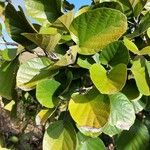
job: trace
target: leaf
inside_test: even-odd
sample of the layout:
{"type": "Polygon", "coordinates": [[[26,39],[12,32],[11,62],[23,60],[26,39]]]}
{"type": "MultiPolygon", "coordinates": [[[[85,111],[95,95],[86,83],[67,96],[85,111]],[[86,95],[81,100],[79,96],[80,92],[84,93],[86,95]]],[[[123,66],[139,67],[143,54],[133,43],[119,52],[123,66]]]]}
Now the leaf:
{"type": "Polygon", "coordinates": [[[150,27],[150,12],[146,13],[146,15],[141,19],[140,23],[133,33],[129,35],[127,35],[127,37],[132,38],[139,36],[144,32],[150,27]]]}
{"type": "Polygon", "coordinates": [[[68,31],[72,21],[73,21],[74,14],[73,11],[70,11],[65,14],[59,17],[52,25],[52,26],[57,28],[60,29],[64,29],[64,28],[68,31]]]}
{"type": "Polygon", "coordinates": [[[121,91],[125,84],[127,75],[127,69],[125,64],[120,64],[116,66],[108,73],[107,72],[103,66],[99,64],[93,64],[90,69],[90,76],[92,81],[98,90],[103,94],[113,94],[118,92],[121,91]]]}
{"type": "Polygon", "coordinates": [[[121,63],[124,64],[128,64],[129,60],[129,54],[127,49],[123,44],[121,41],[116,41],[118,42],[114,42],[108,45],[104,48],[100,54],[100,62],[105,65],[110,64],[112,66],[113,66],[117,65],[121,63]]]}
{"type": "Polygon", "coordinates": [[[129,50],[135,54],[139,54],[139,50],[135,44],[130,40],[128,38],[124,37],[123,42],[124,40],[124,44],[127,48],[129,50]]]}
{"type": "Polygon", "coordinates": [[[150,55],[150,46],[147,46],[141,50],[140,51],[140,55],[150,55]]]}
{"type": "Polygon", "coordinates": [[[141,99],[137,100],[131,101],[133,105],[136,115],[137,114],[143,110],[146,106],[146,103],[141,99]]]}
{"type": "Polygon", "coordinates": [[[15,101],[13,100],[11,101],[7,104],[5,105],[4,109],[10,111],[11,112],[13,107],[15,103],[15,101]]]}
{"type": "Polygon", "coordinates": [[[127,38],[125,36],[124,39],[124,43],[127,48],[132,52],[135,54],[140,55],[149,55],[150,53],[150,46],[147,46],[141,50],[139,50],[135,44],[127,38]]]}
{"type": "Polygon", "coordinates": [[[22,35],[26,37],[28,39],[34,43],[38,46],[42,48],[44,50],[49,51],[47,52],[51,51],[54,51],[55,46],[56,46],[61,38],[61,35],[58,33],[53,35],[47,34],[30,33],[23,33],[22,35]]]}
{"type": "Polygon", "coordinates": [[[48,79],[44,79],[46,80],[43,80],[37,83],[36,90],[36,97],[39,102],[42,106],[44,106],[48,108],[53,108],[58,101],[55,96],[56,91],[60,85],[60,83],[54,80],[48,79]]]}
{"type": "Polygon", "coordinates": [[[92,131],[92,130],[96,130],[101,128],[105,125],[108,120],[110,109],[109,104],[109,100],[107,96],[105,95],[100,94],[96,89],[93,89],[91,90],[85,94],[74,94],[71,99],[69,103],[69,110],[71,115],[73,119],[80,127],[84,127],[92,131]]]}
{"type": "Polygon", "coordinates": [[[54,109],[41,109],[43,110],[39,110],[41,111],[37,114],[35,119],[36,125],[45,125],[45,124],[48,119],[49,118],[53,115],[54,111],[54,109]]]}
{"type": "Polygon", "coordinates": [[[127,29],[127,19],[124,14],[123,14],[119,11],[113,9],[103,8],[99,8],[101,9],[97,9],[86,12],[75,18],[72,23],[70,27],[70,32],[71,30],[73,40],[79,45],[79,48],[78,53],[85,55],[91,55],[96,53],[97,52],[98,52],[107,45],[112,42],[118,40],[127,29]],[[113,31],[113,32],[110,31],[114,30],[113,31]]]}
{"type": "Polygon", "coordinates": [[[77,135],[78,137],[78,142],[77,149],[75,150],[86,150],[84,149],[89,150],[93,150],[91,149],[96,150],[106,150],[106,148],[103,142],[100,138],[96,137],[98,138],[92,138],[86,137],[82,134],[81,134],[79,131],[77,135]]]}
{"type": "Polygon", "coordinates": [[[6,7],[5,11],[5,15],[6,19],[5,22],[6,28],[9,33],[14,41],[15,41],[25,46],[27,45],[31,45],[33,43],[31,42],[21,35],[21,33],[25,33],[26,32],[32,33],[36,32],[32,25],[30,24],[24,14],[22,9],[19,6],[20,10],[18,11],[16,11],[14,7],[14,6],[9,3],[6,7]]]}
{"type": "Polygon", "coordinates": [[[129,100],[125,95],[121,93],[118,93],[116,94],[108,96],[110,97],[111,110],[110,117],[110,124],[117,127],[118,128],[124,130],[129,130],[132,125],[134,124],[135,118],[135,114],[134,109],[132,104],[129,100]]]}
{"type": "Polygon", "coordinates": [[[11,60],[15,59],[15,58],[17,55],[17,49],[11,48],[13,49],[6,49],[2,51],[1,52],[2,58],[7,61],[11,61],[11,60]]]}
{"type": "Polygon", "coordinates": [[[147,34],[150,39],[150,26],[147,31],[147,34]]]}
{"type": "Polygon", "coordinates": [[[64,123],[64,122],[60,120],[61,121],[57,121],[49,125],[49,126],[44,135],[43,144],[43,150],[75,150],[76,144],[76,134],[74,130],[74,129],[70,123],[64,123]]]}
{"type": "Polygon", "coordinates": [[[111,125],[111,124],[110,120],[104,127],[103,129],[103,133],[110,136],[111,137],[112,137],[117,134],[120,134],[122,130],[118,128],[115,126],[111,125]]]}
{"type": "Polygon", "coordinates": [[[19,62],[18,64],[18,59],[16,59],[10,62],[5,62],[1,65],[0,70],[0,95],[5,98],[10,100],[16,97],[16,93],[15,89],[16,83],[16,75],[18,68],[19,62]]]}
{"type": "Polygon", "coordinates": [[[55,66],[59,68],[60,67],[62,67],[70,65],[75,63],[77,55],[77,51],[78,47],[76,46],[71,46],[67,52],[66,53],[66,54],[61,57],[54,65],[55,66]]]}
{"type": "Polygon", "coordinates": [[[52,64],[52,63],[49,59],[45,57],[40,57],[42,58],[34,58],[27,61],[21,65],[20,65],[17,75],[17,86],[23,90],[28,91],[34,89],[38,81],[43,80],[41,79],[49,78],[53,75],[57,73],[57,70],[55,70],[48,68],[46,68],[52,64]]]}
{"type": "Polygon", "coordinates": [[[133,64],[131,70],[133,74],[138,88],[141,94],[149,96],[147,95],[150,95],[150,89],[147,75],[145,65],[145,60],[142,56],[142,58],[137,58],[137,59],[133,61],[133,64]]]}
{"type": "Polygon", "coordinates": [[[149,133],[147,127],[141,122],[137,120],[134,125],[133,125],[129,131],[123,131],[120,135],[116,142],[116,149],[119,150],[129,150],[133,149],[140,150],[147,150],[149,143],[149,133]]]}
{"type": "Polygon", "coordinates": [[[142,95],[139,91],[136,85],[136,83],[134,79],[129,79],[131,80],[128,80],[126,84],[122,90],[122,93],[126,95],[128,99],[132,101],[140,99],[142,96],[142,95]]]}
{"type": "Polygon", "coordinates": [[[26,0],[25,2],[25,6],[28,14],[29,16],[36,20],[43,25],[48,23],[48,21],[51,23],[55,21],[56,19],[62,15],[61,8],[62,3],[61,0],[43,0],[45,1],[41,0],[26,0]]]}
{"type": "Polygon", "coordinates": [[[86,58],[88,57],[81,57],[83,56],[79,57],[78,56],[77,63],[80,67],[87,69],[91,69],[90,68],[92,64],[91,60],[92,61],[93,60],[86,58]]]}

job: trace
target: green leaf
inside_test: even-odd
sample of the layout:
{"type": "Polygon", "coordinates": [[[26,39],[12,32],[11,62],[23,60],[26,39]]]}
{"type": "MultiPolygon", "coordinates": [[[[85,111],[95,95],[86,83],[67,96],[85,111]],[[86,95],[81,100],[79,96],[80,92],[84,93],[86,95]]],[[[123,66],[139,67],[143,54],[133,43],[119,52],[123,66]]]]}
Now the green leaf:
{"type": "Polygon", "coordinates": [[[110,97],[111,111],[110,116],[109,120],[110,118],[110,124],[120,129],[125,130],[129,130],[129,129],[133,124],[135,120],[135,114],[134,109],[132,104],[129,100],[125,95],[121,93],[118,93],[116,94],[108,96],[110,97]]]}
{"type": "Polygon", "coordinates": [[[1,52],[2,58],[7,61],[11,61],[11,60],[15,59],[15,58],[17,55],[17,49],[11,48],[13,49],[6,49],[2,51],[1,52]]]}
{"type": "Polygon", "coordinates": [[[91,69],[90,68],[92,64],[90,61],[91,59],[86,58],[88,57],[81,57],[83,56],[79,57],[78,56],[77,63],[80,67],[87,69],[91,69]]]}
{"type": "Polygon", "coordinates": [[[127,76],[127,69],[125,64],[120,64],[116,66],[108,73],[102,65],[98,64],[93,64],[90,69],[90,76],[92,81],[98,90],[103,94],[113,94],[118,92],[121,91],[125,84],[127,76]]]}
{"type": "Polygon", "coordinates": [[[16,71],[17,73],[19,62],[18,64],[18,59],[16,59],[11,62],[5,62],[1,65],[0,70],[0,95],[5,98],[7,99],[11,99],[15,98],[16,94],[15,88],[16,86],[16,71]]]}
{"type": "Polygon", "coordinates": [[[60,29],[64,29],[69,30],[69,28],[71,24],[71,23],[73,20],[74,15],[73,11],[70,11],[65,14],[59,17],[52,25],[52,26],[57,28],[60,29]]]}
{"type": "Polygon", "coordinates": [[[49,78],[53,75],[57,73],[57,71],[52,69],[52,71],[50,68],[46,68],[52,64],[52,63],[49,59],[45,57],[40,57],[42,58],[34,58],[27,61],[20,66],[17,74],[17,86],[23,90],[28,91],[34,89],[37,83],[37,82],[41,80],[49,77],[49,78]]]}
{"type": "Polygon", "coordinates": [[[109,99],[108,96],[100,94],[96,89],[92,89],[85,94],[74,94],[71,99],[69,103],[69,110],[71,115],[74,120],[80,127],[84,127],[88,130],[92,132],[93,129],[93,131],[101,128],[105,125],[108,120],[110,109],[109,99]]]}
{"type": "Polygon", "coordinates": [[[133,64],[131,70],[133,74],[138,88],[141,94],[149,96],[147,95],[150,95],[150,90],[148,78],[145,66],[145,60],[142,56],[141,58],[137,58],[137,59],[133,61],[133,64]]]}
{"type": "Polygon", "coordinates": [[[48,23],[48,21],[51,23],[55,21],[56,19],[62,15],[61,9],[62,1],[60,0],[43,0],[45,1],[41,0],[26,0],[25,2],[25,6],[28,14],[29,16],[36,20],[43,25],[48,23]]]}
{"type": "Polygon", "coordinates": [[[65,124],[64,122],[60,120],[61,121],[57,121],[49,125],[49,126],[44,135],[43,144],[43,150],[75,150],[76,146],[76,134],[74,130],[74,129],[71,124],[66,122],[65,124]]]}
{"type": "Polygon", "coordinates": [[[100,62],[105,65],[110,64],[112,66],[113,66],[117,65],[121,63],[124,64],[128,64],[129,60],[129,54],[127,49],[123,44],[121,41],[116,41],[118,42],[114,42],[108,45],[104,48],[100,54],[100,62]]]}
{"type": "Polygon", "coordinates": [[[13,40],[25,46],[28,45],[32,44],[32,42],[31,42],[21,35],[21,33],[23,33],[27,32],[32,33],[36,32],[32,25],[30,24],[24,14],[22,9],[20,7],[20,10],[18,11],[15,10],[14,6],[9,3],[6,7],[5,12],[6,19],[5,22],[6,28],[7,30],[10,34],[13,40]]]}
{"type": "Polygon", "coordinates": [[[103,142],[100,138],[96,137],[98,138],[90,138],[85,136],[79,132],[78,131],[77,137],[78,135],[78,142],[77,149],[75,150],[93,150],[91,149],[96,150],[106,150],[106,148],[103,142]]]}
{"type": "Polygon", "coordinates": [[[147,127],[141,122],[137,120],[134,125],[133,125],[129,131],[123,131],[120,135],[116,141],[116,149],[119,150],[134,150],[132,149],[139,150],[146,150],[150,147],[148,147],[150,138],[149,135],[149,133],[147,127]]]}
{"type": "Polygon", "coordinates": [[[101,9],[97,9],[86,12],[75,18],[72,23],[70,27],[70,32],[71,30],[73,40],[79,45],[79,48],[78,53],[86,55],[91,55],[96,53],[97,52],[98,52],[108,44],[119,39],[127,29],[127,19],[124,14],[117,10],[105,8],[99,8],[101,9]]]}
{"type": "Polygon", "coordinates": [[[140,51],[140,55],[150,55],[150,46],[147,46],[141,50],[140,51]]]}
{"type": "Polygon", "coordinates": [[[147,31],[147,34],[150,39],[150,26],[147,31]]]}
{"type": "Polygon", "coordinates": [[[127,48],[129,50],[135,54],[139,54],[139,50],[135,44],[130,40],[127,38],[125,36],[123,42],[124,40],[124,44],[127,48]]]}
{"type": "Polygon", "coordinates": [[[67,52],[66,53],[66,54],[61,57],[54,65],[55,66],[59,68],[60,67],[62,67],[70,65],[75,63],[77,55],[77,47],[75,46],[71,46],[67,52]]]}
{"type": "Polygon", "coordinates": [[[132,38],[139,36],[144,32],[150,27],[150,12],[147,12],[146,14],[141,20],[138,26],[133,33],[127,36],[127,37],[132,38]]]}
{"type": "Polygon", "coordinates": [[[128,38],[124,37],[124,43],[125,45],[128,49],[129,50],[135,54],[140,55],[150,55],[150,46],[147,46],[141,50],[139,50],[135,44],[130,40],[128,38]]]}
{"type": "Polygon", "coordinates": [[[30,33],[23,33],[22,35],[34,43],[38,46],[42,48],[44,50],[49,51],[47,52],[52,51],[54,51],[55,46],[56,46],[61,38],[61,35],[58,33],[53,35],[47,34],[30,33]]]}
{"type": "Polygon", "coordinates": [[[127,80],[127,82],[123,89],[122,88],[122,93],[126,95],[129,100],[131,100],[131,101],[140,99],[142,96],[142,95],[139,91],[136,85],[136,83],[134,79],[129,79],[131,80],[127,80]]]}
{"type": "Polygon", "coordinates": [[[43,80],[37,83],[36,90],[36,95],[37,99],[41,105],[46,107],[49,108],[53,108],[58,101],[56,97],[55,96],[56,91],[60,85],[60,83],[54,80],[48,79],[44,79],[46,80],[43,80]]]}

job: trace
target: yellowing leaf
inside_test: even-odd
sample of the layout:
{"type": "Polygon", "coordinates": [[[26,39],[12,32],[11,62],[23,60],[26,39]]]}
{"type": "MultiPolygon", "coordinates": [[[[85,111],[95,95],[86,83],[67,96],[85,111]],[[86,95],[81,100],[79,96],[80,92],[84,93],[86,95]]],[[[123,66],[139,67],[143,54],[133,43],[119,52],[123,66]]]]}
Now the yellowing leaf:
{"type": "Polygon", "coordinates": [[[98,90],[103,94],[113,94],[119,92],[124,86],[126,81],[127,73],[127,69],[125,64],[120,64],[116,66],[108,73],[107,72],[103,66],[99,64],[93,64],[90,69],[90,76],[92,81],[98,90]]]}
{"type": "Polygon", "coordinates": [[[87,128],[92,131],[92,129],[94,130],[102,128],[107,122],[108,120],[110,109],[110,104],[108,96],[100,94],[96,89],[93,89],[88,92],[88,93],[81,95],[83,94],[74,94],[71,99],[69,103],[69,110],[71,115],[74,120],[80,127],[87,128]]]}
{"type": "Polygon", "coordinates": [[[126,16],[119,11],[114,9],[102,8],[98,9],[96,9],[94,10],[88,11],[80,15],[74,19],[70,27],[70,29],[72,36],[73,40],[79,45],[79,48],[78,53],[86,55],[91,55],[96,53],[97,52],[98,52],[108,44],[119,39],[127,29],[127,20],[126,16]]]}

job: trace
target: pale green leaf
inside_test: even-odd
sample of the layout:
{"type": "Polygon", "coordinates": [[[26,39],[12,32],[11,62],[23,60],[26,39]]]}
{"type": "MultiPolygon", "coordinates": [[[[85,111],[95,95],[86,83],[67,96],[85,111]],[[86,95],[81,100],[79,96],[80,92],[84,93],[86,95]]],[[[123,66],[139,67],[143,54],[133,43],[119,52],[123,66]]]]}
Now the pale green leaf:
{"type": "Polygon", "coordinates": [[[49,59],[45,57],[40,57],[42,58],[34,58],[29,60],[22,64],[21,65],[19,68],[17,75],[17,86],[23,90],[28,91],[34,89],[38,81],[39,81],[46,78],[51,77],[54,73],[55,75],[57,71],[55,70],[51,70],[50,68],[46,68],[52,64],[52,63],[49,59]]]}
{"type": "Polygon", "coordinates": [[[28,15],[39,22],[39,23],[44,24],[42,25],[49,23],[47,22],[51,22],[51,23],[55,21],[56,19],[62,15],[61,9],[62,1],[60,0],[43,0],[45,1],[41,0],[25,0],[25,4],[26,10],[28,15]]]}
{"type": "Polygon", "coordinates": [[[57,104],[58,100],[55,96],[56,91],[60,85],[60,83],[54,80],[48,79],[44,79],[46,80],[43,80],[37,83],[36,90],[36,97],[39,102],[42,106],[44,106],[48,108],[52,108],[56,105],[54,104],[57,104]]]}
{"type": "Polygon", "coordinates": [[[109,120],[110,118],[110,124],[117,127],[118,128],[124,130],[129,130],[130,128],[133,124],[135,120],[135,114],[133,106],[129,99],[123,94],[122,93],[118,93],[116,94],[108,96],[110,97],[111,111],[110,116],[109,120]]]}
{"type": "Polygon", "coordinates": [[[92,10],[84,13],[74,19],[70,27],[70,32],[71,30],[73,40],[79,45],[79,48],[78,53],[86,55],[96,54],[94,53],[98,52],[108,44],[119,39],[127,29],[127,20],[126,16],[119,11],[117,10],[105,8],[102,8],[98,9],[92,10]]]}
{"type": "Polygon", "coordinates": [[[103,66],[99,64],[93,64],[90,69],[90,76],[92,81],[98,90],[103,94],[113,94],[118,92],[121,91],[125,84],[127,76],[127,69],[125,64],[120,64],[116,66],[109,72],[107,72],[103,66]]]}

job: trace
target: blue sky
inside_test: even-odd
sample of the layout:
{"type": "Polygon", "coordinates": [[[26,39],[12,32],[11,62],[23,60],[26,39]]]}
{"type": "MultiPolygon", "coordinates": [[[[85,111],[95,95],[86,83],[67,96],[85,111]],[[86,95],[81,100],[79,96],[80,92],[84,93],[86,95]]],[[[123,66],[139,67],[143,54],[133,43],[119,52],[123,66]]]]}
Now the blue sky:
{"type": "MultiPolygon", "coordinates": [[[[90,4],[92,0],[68,0],[69,2],[74,4],[75,6],[75,11],[77,11],[81,6],[90,4]]],[[[24,6],[22,5],[24,5],[24,1],[23,3],[24,0],[12,0],[13,4],[17,6],[18,5],[24,6]]],[[[11,42],[12,41],[5,31],[6,30],[3,31],[5,38],[8,39],[6,40],[11,42]]],[[[0,44],[0,49],[5,49],[5,46],[0,44]]],[[[1,40],[0,38],[0,42],[3,42],[1,40]]]]}

